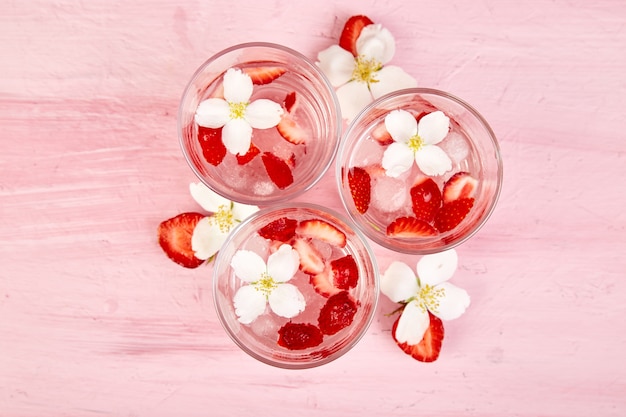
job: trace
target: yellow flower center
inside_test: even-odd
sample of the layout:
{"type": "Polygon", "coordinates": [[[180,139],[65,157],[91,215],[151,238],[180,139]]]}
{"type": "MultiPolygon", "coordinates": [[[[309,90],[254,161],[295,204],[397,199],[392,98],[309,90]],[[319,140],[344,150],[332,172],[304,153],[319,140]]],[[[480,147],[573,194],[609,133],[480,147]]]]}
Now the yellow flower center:
{"type": "Polygon", "coordinates": [[[439,307],[439,299],[443,297],[445,293],[445,288],[435,288],[429,285],[425,285],[420,288],[419,292],[414,299],[420,308],[424,311],[428,310],[432,312],[436,313],[439,307]]]}
{"type": "Polygon", "coordinates": [[[259,280],[252,283],[252,284],[256,290],[263,293],[267,298],[271,293],[278,285],[268,273],[264,272],[259,280]]]}
{"type": "Polygon", "coordinates": [[[374,59],[368,59],[360,54],[355,60],[356,64],[352,74],[352,80],[362,82],[369,84],[378,82],[379,80],[376,79],[376,73],[381,69],[383,65],[378,61],[374,59]]]}
{"type": "Polygon", "coordinates": [[[407,143],[408,146],[414,153],[418,151],[422,148],[424,144],[422,139],[416,134],[409,139],[407,143]]]}
{"type": "Polygon", "coordinates": [[[220,205],[217,210],[212,217],[213,221],[216,222],[219,227],[221,232],[226,233],[230,231],[233,228],[235,220],[232,211],[232,205],[228,207],[225,205],[220,205]]]}
{"type": "Polygon", "coordinates": [[[229,104],[230,116],[231,119],[243,119],[245,114],[245,111],[249,103],[245,102],[239,102],[237,103],[227,103],[229,104]]]}

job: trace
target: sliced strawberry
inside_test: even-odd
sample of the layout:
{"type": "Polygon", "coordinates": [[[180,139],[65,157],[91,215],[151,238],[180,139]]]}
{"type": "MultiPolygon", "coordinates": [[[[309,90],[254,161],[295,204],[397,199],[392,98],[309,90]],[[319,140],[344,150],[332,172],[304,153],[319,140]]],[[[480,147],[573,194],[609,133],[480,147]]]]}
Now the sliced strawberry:
{"type": "Polygon", "coordinates": [[[298,97],[295,91],[291,91],[293,92],[288,93],[285,98],[283,102],[283,105],[285,109],[288,113],[292,113],[294,112],[297,106],[298,101],[297,99],[298,97]]]}
{"type": "Polygon", "coordinates": [[[280,121],[276,126],[277,130],[282,137],[289,142],[297,145],[306,143],[308,136],[305,130],[297,124],[297,122],[292,118],[290,114],[287,113],[283,115],[280,121]]]}
{"type": "Polygon", "coordinates": [[[212,165],[216,166],[220,164],[224,158],[227,151],[222,141],[222,128],[217,128],[217,129],[200,126],[198,126],[198,138],[205,160],[212,165]]]}
{"type": "Polygon", "coordinates": [[[339,45],[344,49],[352,53],[356,57],[358,54],[356,47],[357,40],[361,32],[364,27],[374,23],[373,21],[366,16],[362,15],[351,16],[346,22],[339,39],[339,45]]]}
{"type": "Polygon", "coordinates": [[[294,237],[296,228],[298,224],[297,220],[284,217],[282,217],[267,224],[258,230],[259,235],[267,239],[280,241],[283,242],[287,242],[294,237]]]}
{"type": "Polygon", "coordinates": [[[194,212],[186,212],[164,221],[159,224],[157,232],[159,245],[170,259],[181,266],[188,268],[196,268],[205,262],[205,261],[196,257],[192,248],[191,241],[194,228],[205,215],[194,212]]]}
{"type": "Polygon", "coordinates": [[[243,69],[243,72],[248,75],[249,75],[252,80],[253,84],[260,85],[269,83],[281,76],[286,72],[286,68],[278,66],[261,66],[257,67],[248,67],[243,69]]]}
{"type": "Polygon", "coordinates": [[[441,348],[444,336],[444,328],[441,319],[428,312],[430,321],[429,326],[420,342],[414,345],[409,345],[405,342],[400,343],[396,338],[396,331],[399,319],[399,317],[394,323],[392,329],[392,336],[400,348],[406,353],[410,355],[417,360],[423,362],[433,362],[438,358],[441,348]]]}
{"type": "Polygon", "coordinates": [[[295,232],[300,236],[317,239],[341,248],[345,247],[346,243],[346,238],[345,234],[334,226],[323,220],[319,219],[308,219],[300,222],[295,232]]]}
{"type": "Polygon", "coordinates": [[[236,154],[236,158],[239,165],[244,165],[248,163],[257,156],[260,152],[259,148],[255,145],[251,143],[247,153],[243,155],[236,154]]]}
{"type": "Polygon", "coordinates": [[[368,210],[371,197],[371,179],[369,173],[364,169],[360,167],[354,167],[348,171],[348,183],[355,206],[358,212],[362,214],[368,210]]]}
{"type": "Polygon", "coordinates": [[[392,237],[409,238],[434,236],[437,235],[436,229],[425,221],[412,217],[399,217],[390,224],[388,226],[386,231],[387,235],[392,237]]]}
{"type": "Polygon", "coordinates": [[[321,272],[314,275],[310,275],[310,282],[314,288],[316,292],[325,297],[329,297],[342,291],[334,285],[333,282],[332,270],[329,265],[321,272]]]}
{"type": "Polygon", "coordinates": [[[474,198],[477,186],[478,186],[478,180],[466,172],[457,172],[444,184],[443,191],[443,199],[444,203],[463,198],[474,198]]]}
{"type": "Polygon", "coordinates": [[[262,155],[262,160],[269,177],[276,186],[280,189],[284,189],[293,183],[293,176],[289,165],[282,159],[269,152],[264,152],[262,155]]]}
{"type": "Polygon", "coordinates": [[[278,331],[279,338],[277,344],[291,350],[301,350],[317,346],[321,344],[324,336],[318,326],[307,323],[296,323],[288,322],[282,327],[278,331]]]}
{"type": "Polygon", "coordinates": [[[357,304],[347,291],[342,291],[338,293],[330,296],[320,311],[318,318],[318,324],[321,332],[327,335],[335,334],[339,331],[351,325],[358,308],[357,304]]]}
{"type": "Polygon", "coordinates": [[[353,288],[357,285],[359,276],[358,267],[352,255],[346,255],[346,256],[333,260],[330,264],[332,272],[333,283],[335,287],[343,290],[347,290],[353,288]]]}
{"type": "Polygon", "coordinates": [[[439,232],[445,232],[453,229],[465,218],[471,209],[474,203],[474,198],[461,198],[444,204],[435,217],[435,225],[439,232]]]}
{"type": "Polygon", "coordinates": [[[394,142],[393,138],[391,136],[387,130],[384,120],[374,128],[371,133],[371,137],[381,145],[385,146],[390,144],[394,142]]]}
{"type": "Polygon", "coordinates": [[[316,275],[321,273],[324,271],[325,267],[324,259],[320,253],[307,239],[301,238],[297,238],[292,243],[292,247],[298,252],[300,260],[300,270],[308,274],[316,275]]]}
{"type": "Polygon", "coordinates": [[[417,218],[428,223],[432,223],[438,210],[441,206],[442,196],[438,186],[432,178],[426,177],[421,177],[410,190],[413,212],[417,218]]]}

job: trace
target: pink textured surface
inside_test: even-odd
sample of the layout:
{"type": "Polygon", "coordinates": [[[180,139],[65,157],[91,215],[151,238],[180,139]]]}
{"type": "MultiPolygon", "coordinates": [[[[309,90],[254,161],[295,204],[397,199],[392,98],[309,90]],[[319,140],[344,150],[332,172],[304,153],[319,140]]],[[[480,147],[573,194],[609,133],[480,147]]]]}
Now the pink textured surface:
{"type": "MultiPolygon", "coordinates": [[[[622,416],[626,413],[625,258],[626,206],[624,129],[626,125],[626,4],[622,1],[376,1],[348,2],[312,1],[234,2],[223,1],[4,1],[0,18],[0,120],[2,135],[0,175],[0,416],[52,416],[361,415],[516,416],[622,416]],[[168,261],[156,243],[155,230],[161,220],[196,207],[186,187],[194,179],[179,150],[175,131],[177,104],[183,88],[195,68],[214,52],[238,42],[262,40],[282,43],[312,57],[336,40],[345,19],[360,12],[387,26],[397,38],[396,63],[411,72],[421,85],[445,90],[469,101],[488,119],[500,140],[505,166],[505,183],[498,208],[486,226],[459,250],[461,267],[453,281],[469,291],[473,303],[464,317],[448,323],[441,359],[429,365],[412,360],[396,347],[390,336],[392,304],[383,299],[367,337],[348,355],[324,367],[306,371],[281,370],[256,362],[237,349],[220,327],[211,302],[210,267],[188,271],[168,261]]],[[[318,186],[301,198],[340,209],[332,171],[318,186]]],[[[418,259],[375,248],[382,270],[394,259],[412,263],[418,259]]]]}

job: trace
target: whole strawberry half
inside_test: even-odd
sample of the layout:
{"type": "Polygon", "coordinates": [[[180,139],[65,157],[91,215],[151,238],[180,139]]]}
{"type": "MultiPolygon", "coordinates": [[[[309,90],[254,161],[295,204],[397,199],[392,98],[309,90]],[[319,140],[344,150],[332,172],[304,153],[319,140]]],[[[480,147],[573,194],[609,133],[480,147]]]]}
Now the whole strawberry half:
{"type": "Polygon", "coordinates": [[[159,245],[170,259],[181,266],[188,268],[196,268],[206,261],[195,257],[191,242],[193,231],[197,224],[205,215],[194,212],[186,212],[164,221],[159,224],[157,231],[159,245]]]}
{"type": "Polygon", "coordinates": [[[345,290],[356,287],[359,276],[358,267],[352,255],[349,254],[345,256],[331,261],[330,264],[332,271],[334,286],[340,289],[345,290]]]}
{"type": "Polygon", "coordinates": [[[407,217],[398,218],[388,225],[386,232],[387,235],[392,237],[407,238],[425,237],[437,235],[437,230],[428,223],[415,217],[407,217]]]}
{"type": "Polygon", "coordinates": [[[222,141],[222,128],[217,128],[217,129],[200,126],[198,128],[198,140],[201,147],[204,158],[210,164],[216,166],[222,162],[225,156],[227,151],[222,141]]]}
{"type": "Polygon", "coordinates": [[[410,355],[417,360],[423,362],[434,362],[439,356],[444,336],[444,329],[442,320],[428,312],[430,321],[429,326],[420,342],[414,345],[409,345],[405,342],[401,343],[396,339],[396,331],[399,319],[399,317],[394,323],[392,329],[392,336],[400,348],[406,353],[410,355]]]}
{"type": "Polygon", "coordinates": [[[435,227],[441,232],[446,232],[451,230],[461,223],[461,222],[468,214],[473,206],[474,202],[474,198],[460,198],[444,204],[435,217],[435,227]]]}
{"type": "Polygon", "coordinates": [[[296,228],[298,224],[298,220],[282,217],[265,225],[258,230],[259,235],[267,239],[279,241],[283,242],[287,242],[294,237],[296,228]]]}
{"type": "Polygon", "coordinates": [[[335,334],[341,330],[351,325],[358,308],[357,304],[347,291],[342,291],[329,297],[324,306],[321,308],[318,319],[318,324],[321,332],[327,335],[335,334]]]}
{"type": "Polygon", "coordinates": [[[368,172],[364,168],[358,167],[353,167],[348,172],[348,183],[355,207],[359,213],[363,214],[368,210],[371,199],[371,178],[368,172]]]}
{"type": "Polygon", "coordinates": [[[410,189],[410,193],[412,205],[412,209],[415,217],[426,222],[431,223],[434,221],[436,214],[441,206],[442,200],[442,196],[438,186],[432,178],[427,177],[423,177],[410,189]]]}
{"type": "Polygon", "coordinates": [[[346,22],[339,39],[339,46],[350,52],[356,57],[358,54],[356,46],[357,40],[361,32],[364,27],[374,23],[371,19],[363,15],[351,16],[346,22]]]}
{"type": "Polygon", "coordinates": [[[317,346],[321,344],[324,336],[319,327],[308,323],[296,323],[288,322],[278,330],[278,345],[279,345],[291,350],[301,350],[317,346]]]}
{"type": "Polygon", "coordinates": [[[293,183],[293,175],[289,166],[286,161],[269,152],[264,152],[262,155],[262,160],[267,173],[272,182],[281,190],[286,188],[293,183]]]}

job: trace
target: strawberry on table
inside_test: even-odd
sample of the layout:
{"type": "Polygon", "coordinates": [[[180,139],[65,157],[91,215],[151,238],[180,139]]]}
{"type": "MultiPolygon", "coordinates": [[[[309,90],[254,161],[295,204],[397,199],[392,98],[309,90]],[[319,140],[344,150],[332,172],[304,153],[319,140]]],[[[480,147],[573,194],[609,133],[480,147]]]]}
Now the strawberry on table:
{"type": "Polygon", "coordinates": [[[284,189],[293,183],[293,175],[289,166],[285,161],[270,152],[264,152],[262,155],[262,160],[269,177],[276,186],[280,189],[284,189]]]}
{"type": "Polygon", "coordinates": [[[443,200],[445,204],[454,200],[465,198],[474,198],[476,190],[478,184],[478,180],[470,175],[468,172],[456,172],[444,185],[443,190],[443,200]]]}
{"type": "Polygon", "coordinates": [[[291,350],[301,350],[317,346],[321,344],[323,340],[323,335],[319,327],[309,323],[296,323],[288,322],[278,330],[278,345],[279,345],[291,350]]]}
{"type": "Polygon", "coordinates": [[[253,84],[260,85],[267,84],[273,81],[284,74],[286,72],[286,68],[279,66],[259,66],[257,67],[248,67],[243,69],[243,72],[248,75],[249,75],[252,80],[253,84]]]}
{"type": "Polygon", "coordinates": [[[371,179],[369,173],[364,169],[360,167],[352,167],[348,173],[348,183],[355,206],[358,212],[362,214],[368,210],[371,198],[371,179]]]}
{"type": "Polygon", "coordinates": [[[412,203],[412,208],[413,212],[418,219],[431,223],[434,221],[437,212],[441,206],[442,198],[441,193],[438,186],[432,178],[426,177],[422,177],[416,182],[410,190],[410,194],[412,203]]]}
{"type": "Polygon", "coordinates": [[[429,326],[420,342],[414,345],[409,345],[405,342],[401,343],[396,339],[396,331],[400,317],[394,322],[392,329],[392,335],[397,344],[403,351],[419,361],[426,362],[433,362],[438,358],[443,340],[444,336],[444,328],[441,320],[428,311],[430,322],[429,326]]]}
{"type": "Polygon", "coordinates": [[[308,219],[300,222],[296,230],[296,233],[301,236],[320,240],[341,248],[345,247],[346,243],[346,238],[345,234],[334,226],[323,220],[319,219],[308,219]]]}
{"type": "Polygon", "coordinates": [[[321,309],[318,318],[318,324],[321,332],[327,335],[335,334],[342,329],[351,325],[358,308],[357,304],[347,291],[342,291],[329,297],[325,304],[321,309]]]}
{"type": "Polygon", "coordinates": [[[460,198],[444,204],[435,217],[435,225],[439,232],[445,232],[453,229],[465,218],[471,209],[474,203],[474,198],[460,198]]]}
{"type": "Polygon", "coordinates": [[[287,242],[294,237],[296,228],[298,224],[298,220],[282,217],[267,224],[258,230],[259,235],[267,239],[279,241],[283,242],[287,242]]]}
{"type": "Polygon", "coordinates": [[[159,245],[170,259],[181,266],[188,268],[196,268],[205,262],[205,261],[196,257],[192,248],[191,242],[193,231],[198,222],[206,216],[196,212],[185,212],[160,223],[157,232],[159,245]]]}
{"type": "Polygon", "coordinates": [[[363,15],[351,16],[346,22],[339,39],[339,45],[344,49],[352,53],[356,57],[358,54],[356,46],[356,42],[364,27],[374,23],[371,19],[363,15]]]}
{"type": "Polygon", "coordinates": [[[348,254],[343,257],[333,260],[330,264],[332,272],[333,282],[334,286],[340,289],[345,290],[356,287],[358,280],[358,267],[352,255],[348,254]]]}
{"type": "Polygon", "coordinates": [[[222,128],[217,128],[217,129],[200,126],[198,126],[198,138],[205,160],[212,165],[217,166],[222,162],[226,154],[227,150],[222,141],[222,128]]]}
{"type": "Polygon", "coordinates": [[[388,236],[404,238],[426,237],[437,235],[437,230],[428,223],[415,217],[407,217],[398,218],[388,225],[386,232],[388,236]]]}

